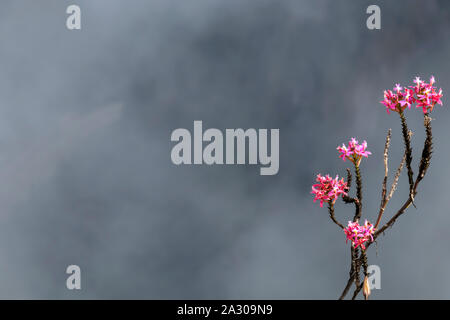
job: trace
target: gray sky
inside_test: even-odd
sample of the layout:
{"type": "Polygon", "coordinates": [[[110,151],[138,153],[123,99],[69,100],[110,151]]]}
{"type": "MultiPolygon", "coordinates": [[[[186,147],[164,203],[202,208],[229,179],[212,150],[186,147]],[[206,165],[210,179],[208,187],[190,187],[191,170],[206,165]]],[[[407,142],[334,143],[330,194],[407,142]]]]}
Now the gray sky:
{"type": "MultiPolygon", "coordinates": [[[[402,150],[398,115],[387,115],[380,103],[383,91],[398,82],[408,85],[416,75],[426,78],[433,74],[446,95],[450,84],[450,3],[446,1],[425,1],[241,0],[149,0],[41,1],[3,0],[0,7],[0,298],[198,298],[337,299],[347,280],[350,258],[344,235],[328,218],[326,210],[313,203],[310,189],[317,172],[344,175],[346,166],[337,156],[336,146],[354,137],[367,141],[373,155],[362,164],[365,200],[363,218],[375,220],[380,198],[384,136],[389,128],[393,129],[391,172],[399,164],[402,150]],[[177,128],[192,128],[194,120],[202,120],[204,128],[280,128],[280,170],[276,176],[259,176],[259,166],[174,166],[170,159],[170,133],[177,128]],[[82,11],[82,31],[68,31],[65,26],[67,5],[79,4],[82,11]],[[82,267],[82,291],[67,291],[65,268],[70,264],[82,267]],[[382,29],[376,32],[366,29],[366,6],[377,3],[381,7],[382,29]]],[[[370,250],[369,263],[381,266],[381,290],[374,290],[373,298],[450,298],[449,214],[447,205],[449,172],[448,124],[450,117],[444,95],[444,107],[437,106],[433,116],[435,147],[431,168],[416,197],[417,209],[411,208],[385,236],[370,250]]],[[[416,161],[424,136],[419,109],[407,113],[411,128],[415,131],[413,146],[416,161]]],[[[407,195],[405,175],[386,215],[391,215],[407,195]]],[[[339,202],[336,216],[345,223],[353,214],[352,209],[339,202]]]]}

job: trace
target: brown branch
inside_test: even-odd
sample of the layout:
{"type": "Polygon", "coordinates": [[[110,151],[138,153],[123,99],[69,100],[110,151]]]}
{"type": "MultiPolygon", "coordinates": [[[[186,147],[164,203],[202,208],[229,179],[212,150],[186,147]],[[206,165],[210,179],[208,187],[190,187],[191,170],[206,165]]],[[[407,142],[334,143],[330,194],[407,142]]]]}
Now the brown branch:
{"type": "Polygon", "coordinates": [[[386,201],[386,195],[387,189],[386,184],[387,186],[388,171],[389,173],[388,166],[388,154],[390,145],[391,135],[391,129],[389,129],[386,138],[385,146],[384,151],[384,163],[385,173],[382,186],[382,194],[381,207],[383,206],[386,201]]]}
{"type": "MultiPolygon", "coordinates": [[[[402,206],[397,212],[382,228],[375,232],[373,237],[375,241],[381,233],[382,234],[388,228],[392,226],[395,222],[406,210],[413,202],[414,197],[417,193],[417,189],[419,184],[424,177],[430,164],[433,146],[432,143],[432,135],[431,118],[425,113],[424,120],[424,125],[426,132],[426,137],[419,167],[419,172],[410,192],[410,194],[408,198],[402,206]]],[[[344,299],[357,275],[355,270],[353,270],[353,266],[357,263],[362,263],[363,265],[368,263],[364,260],[368,258],[364,255],[362,253],[355,264],[352,258],[352,267],[347,284],[339,299],[344,299]]],[[[406,146],[405,150],[405,154],[398,168],[387,199],[391,198],[396,188],[399,177],[405,162],[408,167],[408,149],[406,146]]],[[[353,297],[355,298],[362,288],[363,287],[357,285],[353,297]]],[[[373,242],[367,242],[365,252],[373,242]]],[[[411,132],[407,130],[408,141],[410,140],[411,132]]],[[[405,134],[403,134],[404,138],[405,134]]]]}
{"type": "Polygon", "coordinates": [[[414,194],[413,190],[414,186],[413,172],[411,167],[412,159],[411,136],[409,132],[409,131],[403,111],[400,110],[399,113],[401,119],[402,131],[405,147],[406,160],[406,164],[408,172],[408,177],[410,188],[410,196],[412,199],[413,202],[414,200],[414,194]]]}
{"type": "Polygon", "coordinates": [[[357,206],[359,202],[358,199],[347,196],[343,196],[342,198],[344,202],[348,204],[349,203],[355,203],[357,206]]]}
{"type": "MultiPolygon", "coordinates": [[[[361,218],[362,210],[362,206],[361,202],[362,198],[362,182],[360,170],[358,163],[354,162],[355,166],[356,181],[357,189],[357,197],[353,198],[348,196],[343,196],[343,201],[346,203],[355,203],[355,213],[353,221],[357,221],[361,218]]],[[[341,300],[344,299],[350,288],[354,281],[356,287],[360,286],[359,271],[360,273],[360,266],[358,263],[358,249],[354,249],[351,246],[351,263],[350,276],[348,281],[339,299],[341,300]]],[[[349,180],[351,180],[351,172],[348,168],[347,171],[349,180]]]]}
{"type": "MultiPolygon", "coordinates": [[[[355,287],[357,288],[361,285],[360,283],[360,279],[359,275],[360,271],[360,264],[358,260],[358,256],[359,250],[360,249],[356,248],[353,251],[352,261],[353,265],[354,273],[354,279],[355,287]]],[[[352,300],[356,297],[354,296],[353,295],[352,300]]]]}
{"type": "Polygon", "coordinates": [[[422,152],[422,156],[419,167],[419,171],[418,175],[416,179],[416,183],[417,183],[423,179],[430,164],[432,153],[433,151],[432,136],[431,119],[426,113],[424,116],[424,125],[426,132],[426,138],[424,143],[424,147],[422,152]]]}
{"type": "MultiPolygon", "coordinates": [[[[342,198],[345,204],[354,203],[355,205],[355,216],[358,209],[359,205],[359,200],[356,198],[351,197],[347,195],[342,196],[342,198]]],[[[347,187],[348,191],[350,190],[352,182],[352,176],[351,171],[348,167],[347,170],[347,187]]]]}
{"type": "Polygon", "coordinates": [[[406,159],[406,154],[404,154],[401,162],[398,168],[394,177],[393,182],[391,186],[390,191],[387,197],[387,202],[391,199],[396,189],[400,175],[404,166],[406,159]]]}
{"type": "Polygon", "coordinates": [[[375,228],[377,228],[382,216],[388,201],[387,200],[387,185],[388,171],[389,173],[388,166],[388,153],[390,145],[391,133],[391,129],[389,129],[386,138],[385,146],[384,151],[384,164],[385,172],[382,185],[382,192],[380,208],[376,224],[375,223],[375,228]]]}
{"type": "Polygon", "coordinates": [[[432,136],[431,119],[428,115],[424,115],[424,126],[426,130],[426,138],[424,143],[424,147],[422,152],[422,156],[419,167],[419,173],[413,185],[412,193],[403,205],[391,219],[380,229],[376,232],[374,236],[374,240],[382,233],[388,228],[394,224],[395,222],[405,211],[413,202],[414,197],[417,193],[417,188],[420,182],[425,175],[430,164],[432,151],[432,136]]]}
{"type": "Polygon", "coordinates": [[[351,265],[349,274],[349,278],[345,287],[339,298],[339,300],[343,300],[347,294],[350,288],[353,283],[354,275],[355,275],[354,264],[354,259],[353,261],[354,253],[354,249],[352,245],[351,244],[350,249],[351,265]]]}
{"type": "Polygon", "coordinates": [[[369,275],[368,270],[368,265],[366,251],[364,250],[363,249],[361,254],[362,258],[362,264],[364,272],[364,280],[363,289],[364,287],[363,294],[366,300],[370,299],[369,298],[370,292],[370,286],[368,283],[368,279],[369,275]],[[367,286],[368,288],[365,287],[367,286]],[[368,292],[365,291],[367,290],[368,292]]]}
{"type": "MultiPolygon", "coordinates": [[[[374,229],[377,229],[380,223],[385,210],[388,203],[392,197],[395,191],[403,168],[406,160],[406,153],[405,153],[399,166],[396,171],[391,187],[386,197],[384,194],[384,201],[382,201],[382,206],[381,204],[380,209],[376,223],[374,226],[374,229]]],[[[383,194],[382,197],[383,199],[383,194]]]]}
{"type": "Polygon", "coordinates": [[[359,165],[355,163],[355,170],[356,180],[357,192],[356,196],[357,202],[355,201],[356,208],[355,213],[353,220],[353,221],[357,221],[361,218],[362,212],[362,180],[359,165]]]}
{"type": "Polygon", "coordinates": [[[354,258],[355,270],[354,280],[355,282],[355,290],[353,294],[351,299],[353,300],[356,298],[357,294],[362,286],[360,280],[360,275],[361,263],[357,256],[358,252],[356,248],[355,251],[356,253],[354,258]]]}
{"type": "Polygon", "coordinates": [[[347,173],[347,186],[348,190],[350,190],[352,183],[352,177],[351,170],[348,168],[346,169],[347,173]]]}
{"type": "Polygon", "coordinates": [[[332,221],[342,229],[344,229],[344,227],[335,217],[334,208],[334,204],[330,201],[328,204],[329,214],[332,221]]]}
{"type": "Polygon", "coordinates": [[[362,287],[361,283],[360,285],[356,287],[354,293],[353,291],[352,300],[355,300],[358,294],[362,288],[362,287]]]}
{"type": "Polygon", "coordinates": [[[347,294],[350,288],[353,283],[354,276],[354,272],[352,269],[352,271],[345,287],[339,298],[339,300],[343,300],[347,294]]]}
{"type": "MultiPolygon", "coordinates": [[[[365,250],[361,250],[361,253],[359,258],[358,261],[359,264],[362,265],[364,273],[364,280],[365,282],[365,278],[369,276],[368,271],[368,266],[366,250],[367,250],[367,245],[365,250]]],[[[352,299],[353,300],[355,299],[363,287],[364,285],[364,281],[363,283],[356,287],[356,288],[353,294],[352,299]]],[[[368,300],[368,296],[365,296],[365,299],[368,300]]]]}

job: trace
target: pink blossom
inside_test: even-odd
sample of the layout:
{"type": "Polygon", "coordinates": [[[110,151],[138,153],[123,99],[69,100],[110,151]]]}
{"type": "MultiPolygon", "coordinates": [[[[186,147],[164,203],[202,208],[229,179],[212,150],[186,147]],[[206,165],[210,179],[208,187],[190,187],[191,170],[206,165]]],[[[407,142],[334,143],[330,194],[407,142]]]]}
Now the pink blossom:
{"type": "Polygon", "coordinates": [[[340,195],[347,195],[346,191],[347,191],[348,187],[347,186],[347,182],[344,182],[344,179],[339,180],[339,178],[337,175],[333,180],[329,175],[323,176],[320,174],[318,174],[316,180],[318,183],[312,186],[312,193],[315,195],[314,202],[316,202],[316,200],[320,200],[320,206],[323,207],[323,202],[330,202],[334,203],[340,195]]]}
{"type": "Polygon", "coordinates": [[[417,77],[413,80],[414,84],[415,82],[417,86],[419,89],[420,85],[424,82],[419,78],[421,77],[415,76],[417,77]]]}
{"type": "Polygon", "coordinates": [[[348,240],[352,241],[352,245],[356,248],[360,246],[365,250],[366,248],[364,243],[369,240],[373,241],[374,228],[373,225],[366,220],[364,225],[360,226],[358,222],[354,222],[350,221],[348,223],[348,227],[344,229],[347,238],[346,243],[348,240]]]}
{"type": "Polygon", "coordinates": [[[343,159],[344,161],[347,159],[358,165],[363,157],[369,157],[367,156],[371,154],[371,152],[366,150],[367,148],[367,142],[365,141],[364,140],[362,144],[358,144],[358,141],[354,139],[356,138],[350,138],[352,139],[348,142],[348,146],[347,147],[344,143],[342,146],[338,146],[337,149],[340,154],[339,157],[343,159]]]}
{"type": "Polygon", "coordinates": [[[391,110],[396,112],[403,111],[407,108],[410,108],[412,103],[414,102],[413,92],[414,91],[410,89],[401,87],[398,83],[394,88],[394,92],[390,90],[384,90],[384,100],[379,102],[386,106],[387,113],[390,113],[391,110]]]}
{"type": "Polygon", "coordinates": [[[438,89],[432,85],[436,82],[434,76],[431,76],[429,84],[420,79],[420,77],[416,77],[413,81],[415,84],[414,86],[404,87],[400,86],[400,84],[396,84],[393,90],[384,90],[384,99],[379,102],[386,106],[387,114],[391,111],[399,112],[403,112],[406,108],[410,109],[412,104],[415,103],[417,108],[422,108],[424,114],[431,112],[436,104],[442,105],[441,97],[443,96],[442,89],[436,90],[438,89]]]}
{"type": "Polygon", "coordinates": [[[437,92],[437,88],[432,85],[436,82],[434,76],[431,76],[429,83],[424,82],[418,77],[414,80],[415,86],[410,87],[413,91],[415,95],[416,108],[422,108],[423,113],[426,114],[432,111],[435,105],[438,104],[442,105],[441,97],[443,96],[441,88],[437,92]]]}

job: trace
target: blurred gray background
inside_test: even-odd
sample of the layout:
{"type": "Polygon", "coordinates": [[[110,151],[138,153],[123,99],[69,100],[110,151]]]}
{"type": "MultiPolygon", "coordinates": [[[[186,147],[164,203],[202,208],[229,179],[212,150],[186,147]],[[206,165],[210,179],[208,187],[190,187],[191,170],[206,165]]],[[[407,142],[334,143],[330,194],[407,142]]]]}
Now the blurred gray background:
{"type": "MultiPolygon", "coordinates": [[[[409,84],[416,75],[426,79],[433,74],[444,91],[444,107],[437,106],[433,115],[435,151],[431,167],[416,197],[417,209],[411,208],[370,251],[369,262],[381,267],[381,290],[374,290],[372,297],[385,299],[450,298],[449,208],[449,111],[446,105],[450,86],[450,1],[220,0],[106,0],[38,1],[2,0],[0,10],[0,298],[29,298],[247,299],[336,299],[346,283],[349,269],[349,250],[343,233],[328,219],[327,210],[312,202],[311,187],[317,172],[344,175],[346,166],[337,156],[336,146],[352,137],[367,141],[373,155],[362,163],[365,199],[363,217],[374,221],[379,204],[383,167],[382,154],[386,130],[393,128],[391,171],[399,164],[402,148],[398,115],[387,115],[381,103],[383,91],[396,83],[409,84]],[[276,176],[259,176],[259,166],[174,166],[170,160],[170,133],[177,128],[192,128],[194,120],[203,120],[203,128],[280,128],[280,171],[276,176]],[[68,291],[65,286],[67,265],[78,264],[82,271],[82,291],[68,291]],[[78,3],[82,11],[82,31],[66,30],[66,6],[78,3]],[[373,31],[366,29],[366,7],[373,3],[381,7],[382,29],[373,31]]],[[[424,139],[420,109],[406,113],[414,134],[414,158],[416,162],[424,139]]],[[[385,215],[389,217],[407,196],[405,175],[385,215]]],[[[337,218],[345,223],[353,215],[353,207],[337,203],[337,218]]]]}

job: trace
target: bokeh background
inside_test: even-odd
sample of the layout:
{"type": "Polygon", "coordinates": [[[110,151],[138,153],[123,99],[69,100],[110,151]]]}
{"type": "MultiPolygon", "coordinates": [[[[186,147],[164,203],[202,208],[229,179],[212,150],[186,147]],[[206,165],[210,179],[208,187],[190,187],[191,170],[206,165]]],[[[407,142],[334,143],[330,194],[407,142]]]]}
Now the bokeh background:
{"type": "MultiPolygon", "coordinates": [[[[379,206],[383,168],[382,153],[386,131],[392,127],[391,173],[399,163],[402,151],[398,115],[387,115],[380,103],[383,91],[397,83],[409,84],[416,75],[426,79],[433,74],[446,95],[450,92],[450,1],[220,0],[101,0],[41,1],[2,0],[0,10],[0,298],[21,299],[135,298],[142,299],[336,299],[346,283],[349,269],[349,250],[343,233],[329,220],[326,210],[313,203],[310,189],[317,172],[345,175],[346,164],[337,157],[336,146],[352,137],[367,141],[373,155],[362,163],[365,199],[363,217],[374,220],[379,206]],[[170,160],[170,133],[177,128],[192,128],[194,120],[202,120],[204,128],[280,128],[280,170],[276,176],[259,176],[259,166],[174,166],[170,160]],[[66,7],[72,3],[82,7],[82,31],[66,30],[66,7]],[[66,268],[69,264],[78,264],[82,271],[82,290],[66,290],[66,268]],[[366,29],[366,7],[373,3],[381,7],[382,30],[366,29]]],[[[368,262],[381,267],[381,290],[373,290],[373,299],[450,299],[449,208],[449,112],[445,95],[443,107],[437,106],[433,115],[435,151],[431,167],[416,197],[417,209],[412,208],[371,248],[368,262]]],[[[424,139],[421,110],[410,110],[407,114],[414,136],[414,168],[424,139]]],[[[407,196],[406,175],[402,176],[400,188],[385,214],[388,218],[407,196]]],[[[337,218],[345,223],[353,215],[353,207],[337,203],[337,218]]]]}

